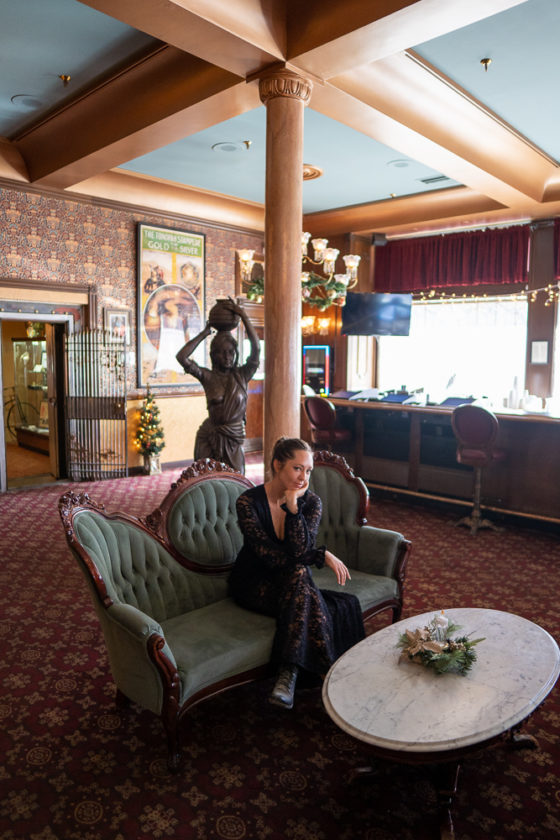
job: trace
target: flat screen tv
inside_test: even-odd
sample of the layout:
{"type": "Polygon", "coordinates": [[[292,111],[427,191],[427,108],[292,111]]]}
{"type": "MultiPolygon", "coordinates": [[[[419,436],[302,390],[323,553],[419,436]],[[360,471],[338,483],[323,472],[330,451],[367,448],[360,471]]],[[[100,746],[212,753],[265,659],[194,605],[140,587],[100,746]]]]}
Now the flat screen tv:
{"type": "Polygon", "coordinates": [[[347,292],[345,305],[342,309],[342,334],[349,335],[405,336],[409,335],[412,298],[412,294],[368,293],[359,293],[347,292]]]}

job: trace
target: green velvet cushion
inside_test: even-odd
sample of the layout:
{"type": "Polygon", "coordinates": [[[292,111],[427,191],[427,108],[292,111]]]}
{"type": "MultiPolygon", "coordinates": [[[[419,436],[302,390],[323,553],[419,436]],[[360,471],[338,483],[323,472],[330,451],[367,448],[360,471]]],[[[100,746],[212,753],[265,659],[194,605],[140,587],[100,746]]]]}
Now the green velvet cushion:
{"type": "Polygon", "coordinates": [[[237,522],[236,503],[238,496],[248,488],[236,482],[213,477],[211,481],[200,482],[182,493],[169,512],[167,527],[170,541],[183,557],[205,565],[214,566],[233,564],[242,545],[243,539],[237,522]]]}
{"type": "Polygon", "coordinates": [[[334,573],[329,568],[325,567],[319,570],[315,568],[312,571],[314,580],[319,588],[354,594],[358,599],[363,612],[385,601],[398,597],[398,586],[396,580],[383,576],[367,574],[357,571],[351,570],[351,578],[343,587],[337,583],[334,573]]]}
{"type": "Polygon", "coordinates": [[[161,623],[166,619],[203,606],[227,595],[227,582],[225,576],[211,576],[198,574],[184,568],[151,536],[131,523],[106,518],[97,512],[82,511],[74,518],[75,535],[93,560],[105,582],[109,596],[112,600],[132,605],[161,623]]]}
{"type": "Polygon", "coordinates": [[[272,618],[245,610],[235,604],[231,598],[226,598],[196,611],[162,622],[165,637],[175,657],[181,681],[181,703],[199,690],[229,677],[266,664],[269,660],[276,624],[272,618]]]}

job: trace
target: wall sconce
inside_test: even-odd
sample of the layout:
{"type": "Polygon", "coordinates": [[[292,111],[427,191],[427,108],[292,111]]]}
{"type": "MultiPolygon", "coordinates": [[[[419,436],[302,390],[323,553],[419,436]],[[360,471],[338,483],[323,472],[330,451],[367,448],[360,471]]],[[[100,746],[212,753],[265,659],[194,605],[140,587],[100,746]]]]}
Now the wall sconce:
{"type": "Polygon", "coordinates": [[[237,251],[238,255],[242,280],[248,283],[251,279],[251,275],[254,262],[253,258],[254,254],[254,250],[246,249],[241,249],[237,251]]]}
{"type": "Polygon", "coordinates": [[[318,331],[320,335],[328,335],[329,330],[330,326],[330,317],[321,317],[317,319],[317,323],[318,331]]]}
{"type": "Polygon", "coordinates": [[[310,315],[301,317],[301,321],[302,333],[305,335],[309,335],[314,333],[315,327],[315,316],[308,316],[310,315]]]}

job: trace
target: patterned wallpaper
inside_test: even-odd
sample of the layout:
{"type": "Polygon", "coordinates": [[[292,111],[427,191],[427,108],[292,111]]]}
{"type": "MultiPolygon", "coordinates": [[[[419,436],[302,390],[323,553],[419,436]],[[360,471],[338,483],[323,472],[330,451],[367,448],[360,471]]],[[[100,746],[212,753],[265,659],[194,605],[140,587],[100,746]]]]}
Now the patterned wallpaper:
{"type": "Polygon", "coordinates": [[[40,281],[62,287],[76,285],[92,284],[96,288],[98,299],[98,324],[103,325],[103,307],[130,307],[135,341],[136,305],[136,231],[138,221],[205,234],[206,238],[206,310],[212,306],[216,296],[234,295],[236,248],[251,248],[262,252],[262,236],[255,234],[207,225],[174,216],[137,212],[118,205],[107,207],[86,199],[60,197],[34,191],[0,188],[0,280],[40,281]]]}

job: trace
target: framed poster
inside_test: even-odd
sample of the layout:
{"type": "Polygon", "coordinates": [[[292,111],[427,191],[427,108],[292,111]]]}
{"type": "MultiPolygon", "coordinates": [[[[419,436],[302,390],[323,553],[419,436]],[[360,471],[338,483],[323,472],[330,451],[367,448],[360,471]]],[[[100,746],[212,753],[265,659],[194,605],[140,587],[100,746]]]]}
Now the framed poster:
{"type": "MultiPolygon", "coordinates": [[[[197,390],[201,387],[196,379],[185,372],[174,357],[185,343],[200,333],[204,326],[205,292],[205,235],[168,228],[156,227],[140,223],[138,227],[138,323],[137,327],[138,345],[138,387],[151,386],[188,385],[197,390]]],[[[205,342],[202,343],[190,357],[201,365],[205,364],[205,342]]]]}
{"type": "Polygon", "coordinates": [[[110,337],[121,338],[125,338],[125,344],[129,347],[131,334],[130,331],[130,311],[127,309],[119,309],[105,308],[104,313],[104,329],[108,332],[110,337]]]}

